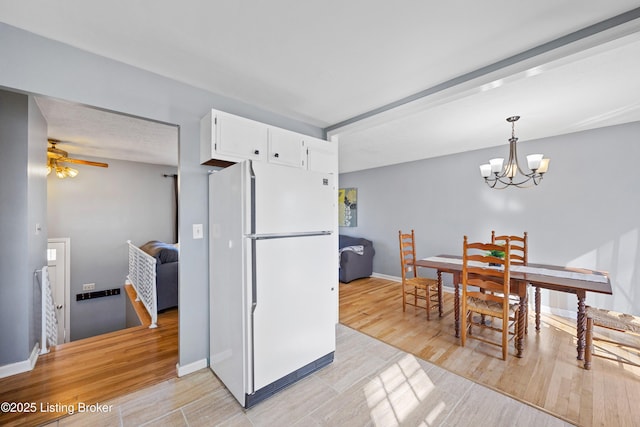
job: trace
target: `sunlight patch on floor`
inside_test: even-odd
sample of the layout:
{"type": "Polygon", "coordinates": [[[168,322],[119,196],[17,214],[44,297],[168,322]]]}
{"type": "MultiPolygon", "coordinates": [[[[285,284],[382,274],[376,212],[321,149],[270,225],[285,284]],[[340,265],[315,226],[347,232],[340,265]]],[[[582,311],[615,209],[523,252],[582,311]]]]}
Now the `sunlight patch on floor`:
{"type": "Polygon", "coordinates": [[[547,313],[545,321],[541,322],[541,328],[550,327],[554,327],[558,330],[576,336],[576,321],[572,319],[568,319],[558,316],[547,313]]]}
{"type": "MultiPolygon", "coordinates": [[[[372,420],[375,425],[398,426],[420,405],[436,387],[413,355],[407,354],[402,359],[379,374],[366,385],[364,389],[372,420]]],[[[445,408],[445,404],[440,401],[426,418],[424,426],[429,426],[445,408]]]]}
{"type": "Polygon", "coordinates": [[[598,358],[599,362],[591,362],[594,363],[604,363],[617,365],[620,368],[628,373],[636,376],[640,376],[640,366],[635,366],[640,364],[640,350],[636,349],[631,349],[627,347],[623,347],[611,343],[607,343],[594,340],[594,356],[599,356],[598,358]]]}

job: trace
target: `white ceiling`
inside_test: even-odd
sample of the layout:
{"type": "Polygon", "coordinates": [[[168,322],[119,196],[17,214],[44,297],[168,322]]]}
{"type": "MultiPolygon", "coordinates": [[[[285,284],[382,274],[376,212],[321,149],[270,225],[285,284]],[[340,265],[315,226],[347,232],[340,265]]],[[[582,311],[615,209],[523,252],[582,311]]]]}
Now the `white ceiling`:
{"type": "Polygon", "coordinates": [[[106,159],[114,159],[163,165],[177,166],[178,154],[178,130],[177,126],[160,123],[88,107],[64,101],[43,97],[36,97],[36,101],[48,123],[48,137],[60,141],[57,147],[69,153],[69,157],[78,158],[88,156],[106,159]]]}
{"type": "MultiPolygon", "coordinates": [[[[429,2],[421,0],[394,2],[381,0],[263,1],[153,0],[125,1],[49,0],[1,0],[0,21],[114,59],[323,128],[340,141],[340,171],[345,172],[505,144],[511,132],[504,118],[515,114],[523,116],[516,126],[517,137],[524,140],[640,120],[640,59],[640,18],[573,43],[565,43],[569,34],[639,7],[640,1],[564,0],[516,3],[504,0],[429,2]],[[549,42],[558,48],[526,54],[502,67],[499,62],[549,42]],[[393,109],[384,106],[423,91],[432,93],[393,109]],[[485,68],[491,72],[474,74],[453,84],[451,80],[485,68]],[[335,128],[339,124],[363,113],[367,118],[335,128]],[[382,114],[365,114],[382,106],[382,114]]],[[[112,142],[103,140],[101,146],[110,146],[112,142]]],[[[62,134],[57,139],[72,140],[62,134]]]]}

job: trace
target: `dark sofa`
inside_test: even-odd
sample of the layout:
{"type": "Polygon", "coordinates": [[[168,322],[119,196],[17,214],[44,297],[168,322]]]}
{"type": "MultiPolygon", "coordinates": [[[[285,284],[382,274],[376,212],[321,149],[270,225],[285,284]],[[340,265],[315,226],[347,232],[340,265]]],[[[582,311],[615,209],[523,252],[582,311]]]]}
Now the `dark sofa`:
{"type": "Polygon", "coordinates": [[[346,283],[359,278],[370,277],[373,271],[373,257],[375,253],[372,241],[362,238],[343,235],[339,235],[340,262],[339,277],[340,282],[346,283]],[[359,251],[344,249],[350,247],[357,247],[362,245],[362,255],[359,251]]]}
{"type": "Polygon", "coordinates": [[[156,281],[157,303],[157,310],[160,311],[178,306],[178,276],[179,252],[178,248],[174,245],[158,241],[149,241],[140,247],[141,250],[156,258],[156,281]]]}

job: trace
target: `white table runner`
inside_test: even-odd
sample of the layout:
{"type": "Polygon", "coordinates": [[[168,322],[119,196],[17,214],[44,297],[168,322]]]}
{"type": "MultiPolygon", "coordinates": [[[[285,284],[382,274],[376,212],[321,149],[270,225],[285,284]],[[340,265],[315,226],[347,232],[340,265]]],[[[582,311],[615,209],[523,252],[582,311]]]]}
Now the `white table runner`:
{"type": "MultiPolygon", "coordinates": [[[[556,270],[520,265],[511,265],[511,271],[524,273],[546,275],[546,276],[566,278],[603,283],[608,283],[608,276],[589,273],[584,273],[561,270],[556,270]]],[[[462,259],[455,258],[435,257],[429,257],[424,259],[426,261],[437,262],[462,265],[462,259]]],[[[468,264],[479,267],[487,267],[487,264],[473,261],[468,264]]],[[[494,267],[498,269],[502,267],[494,267]]]]}

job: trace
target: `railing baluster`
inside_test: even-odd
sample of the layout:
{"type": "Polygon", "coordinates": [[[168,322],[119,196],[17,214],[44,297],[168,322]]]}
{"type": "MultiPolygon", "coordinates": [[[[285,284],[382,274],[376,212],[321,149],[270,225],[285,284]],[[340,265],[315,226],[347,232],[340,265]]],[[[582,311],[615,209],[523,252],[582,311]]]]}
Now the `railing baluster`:
{"type": "Polygon", "coordinates": [[[156,259],[143,251],[128,240],[129,250],[129,274],[128,278],[136,291],[137,295],[136,301],[141,300],[151,317],[151,323],[150,328],[157,327],[156,283],[156,259]]]}
{"type": "Polygon", "coordinates": [[[49,347],[57,345],[57,335],[58,329],[56,311],[53,299],[52,291],[49,279],[48,266],[43,266],[41,273],[42,278],[41,282],[42,314],[42,333],[40,354],[44,354],[49,352],[49,347]]]}

